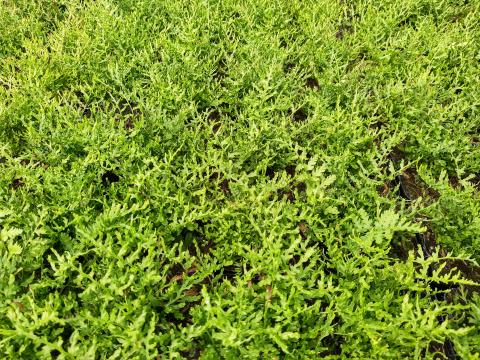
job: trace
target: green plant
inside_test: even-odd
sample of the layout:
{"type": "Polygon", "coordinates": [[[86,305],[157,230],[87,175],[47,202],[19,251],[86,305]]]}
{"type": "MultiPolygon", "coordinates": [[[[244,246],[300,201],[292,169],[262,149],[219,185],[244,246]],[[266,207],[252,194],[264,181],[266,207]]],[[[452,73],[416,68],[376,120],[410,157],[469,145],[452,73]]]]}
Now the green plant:
{"type": "Polygon", "coordinates": [[[479,184],[480,163],[478,102],[480,38],[480,1],[251,1],[181,0],[22,1],[2,0],[0,4],[0,62],[0,357],[15,359],[80,359],[357,358],[361,359],[448,358],[453,350],[462,359],[480,358],[479,323],[479,184]]]}

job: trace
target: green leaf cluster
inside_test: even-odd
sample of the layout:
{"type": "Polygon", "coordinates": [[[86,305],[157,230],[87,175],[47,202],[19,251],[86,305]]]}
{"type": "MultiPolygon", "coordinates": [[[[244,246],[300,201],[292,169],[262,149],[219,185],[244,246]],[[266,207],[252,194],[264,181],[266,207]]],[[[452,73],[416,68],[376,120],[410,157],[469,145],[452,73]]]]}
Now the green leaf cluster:
{"type": "Polygon", "coordinates": [[[0,359],[261,359],[423,359],[446,358],[445,344],[451,344],[460,359],[480,359],[480,270],[480,125],[478,90],[480,86],[480,4],[479,0],[322,1],[115,0],[0,0],[0,317],[0,359]],[[420,195],[408,200],[401,196],[398,179],[415,170],[420,195]],[[436,247],[426,255],[417,240],[422,235],[435,240],[436,247]]]}

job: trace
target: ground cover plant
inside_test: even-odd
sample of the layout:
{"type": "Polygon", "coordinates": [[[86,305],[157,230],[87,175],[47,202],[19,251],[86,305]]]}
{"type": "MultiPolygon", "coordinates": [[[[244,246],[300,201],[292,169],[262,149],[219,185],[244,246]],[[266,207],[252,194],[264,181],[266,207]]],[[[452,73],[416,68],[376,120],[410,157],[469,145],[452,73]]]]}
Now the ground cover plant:
{"type": "Polygon", "coordinates": [[[480,359],[480,99],[480,0],[323,1],[277,0],[172,0],[0,0],[0,359],[344,359],[480,359]]]}

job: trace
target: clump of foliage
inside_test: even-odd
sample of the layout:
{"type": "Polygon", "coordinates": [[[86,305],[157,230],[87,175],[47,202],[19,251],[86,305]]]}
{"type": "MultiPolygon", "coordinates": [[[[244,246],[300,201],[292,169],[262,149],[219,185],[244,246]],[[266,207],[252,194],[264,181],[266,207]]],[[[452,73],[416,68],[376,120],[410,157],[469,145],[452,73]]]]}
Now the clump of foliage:
{"type": "Polygon", "coordinates": [[[480,124],[478,94],[480,83],[480,2],[476,0],[329,1],[108,0],[4,0],[0,2],[0,310],[0,357],[15,359],[207,359],[264,358],[268,359],[355,358],[363,359],[446,358],[478,359],[480,355],[480,192],[480,124]]]}

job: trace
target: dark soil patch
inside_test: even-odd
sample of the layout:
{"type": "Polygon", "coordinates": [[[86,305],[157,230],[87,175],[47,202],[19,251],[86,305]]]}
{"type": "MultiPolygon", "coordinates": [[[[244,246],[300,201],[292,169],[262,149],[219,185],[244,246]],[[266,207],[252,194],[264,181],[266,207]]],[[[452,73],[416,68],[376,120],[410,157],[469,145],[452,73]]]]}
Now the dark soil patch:
{"type": "Polygon", "coordinates": [[[91,102],[87,100],[84,93],[78,90],[77,89],[74,93],[74,94],[77,98],[79,104],[79,108],[81,113],[84,118],[90,119],[92,116],[92,106],[91,102]]]}
{"type": "MultiPolygon", "coordinates": [[[[216,134],[221,128],[223,124],[223,120],[230,120],[234,118],[233,111],[230,107],[230,104],[226,103],[222,103],[214,107],[208,106],[203,107],[199,107],[198,112],[204,116],[211,127],[213,133],[216,134]]],[[[188,122],[191,123],[191,121],[188,122]]]]}
{"type": "Polygon", "coordinates": [[[414,200],[421,197],[428,203],[430,203],[438,199],[441,195],[434,189],[427,186],[420,177],[417,172],[415,168],[410,168],[405,170],[403,174],[397,177],[396,182],[400,185],[399,188],[400,196],[407,200],[414,200]]]}
{"type": "Polygon", "coordinates": [[[306,184],[303,182],[298,182],[295,187],[296,187],[296,188],[299,193],[304,193],[306,190],[306,184]]]}
{"type": "MultiPolygon", "coordinates": [[[[412,201],[421,197],[427,205],[438,199],[440,195],[437,191],[431,188],[422,180],[415,168],[408,168],[391,182],[382,186],[377,189],[382,196],[387,195],[394,188],[398,187],[398,196],[408,201],[412,201]]],[[[433,252],[439,251],[440,256],[445,256],[446,252],[436,243],[435,232],[427,225],[427,231],[423,233],[418,233],[409,240],[393,241],[390,253],[393,256],[405,260],[408,258],[408,252],[412,250],[416,251],[420,250],[426,258],[431,256],[433,252]]],[[[451,273],[459,272],[464,278],[476,281],[480,278],[480,270],[461,261],[444,260],[442,264],[432,264],[428,270],[430,276],[441,266],[445,266],[442,271],[444,275],[451,273]]],[[[448,284],[432,282],[429,286],[433,292],[432,299],[436,301],[448,301],[448,295],[457,290],[458,286],[448,284]]],[[[448,359],[456,359],[457,357],[453,344],[448,338],[444,343],[431,343],[428,351],[431,353],[438,353],[448,359]]],[[[405,158],[403,152],[398,148],[394,148],[389,157],[392,162],[397,165],[405,158]]],[[[419,217],[416,220],[423,224],[427,224],[426,219],[419,217]]],[[[442,316],[437,320],[442,324],[446,319],[442,316]]]]}
{"type": "Polygon", "coordinates": [[[85,107],[83,110],[82,114],[84,118],[90,119],[92,116],[92,112],[90,108],[89,107],[85,107]]]}
{"type": "MultiPolygon", "coordinates": [[[[441,273],[442,274],[455,273],[459,273],[462,277],[466,279],[480,284],[480,267],[464,261],[460,260],[446,260],[442,262],[442,265],[445,264],[445,266],[441,273]]],[[[474,286],[468,285],[463,287],[467,292],[468,294],[472,294],[475,292],[480,292],[480,285],[474,286]]],[[[438,289],[442,289],[443,284],[434,284],[438,289]]],[[[441,252],[446,253],[442,249],[441,252]]],[[[448,290],[447,288],[443,290],[448,290]]]]}
{"type": "MultiPolygon", "coordinates": [[[[185,306],[181,308],[179,312],[175,313],[168,313],[164,314],[165,319],[171,324],[175,325],[179,327],[184,327],[192,324],[192,318],[189,313],[190,309],[200,304],[202,302],[198,301],[193,301],[187,302],[185,306]]],[[[188,301],[188,297],[187,295],[184,297],[185,301],[188,301]]]]}
{"type": "Polygon", "coordinates": [[[460,179],[456,176],[449,176],[448,179],[449,185],[456,189],[457,189],[461,188],[460,181],[460,179]]]}
{"type": "Polygon", "coordinates": [[[139,108],[137,103],[125,99],[121,99],[118,103],[117,107],[114,109],[115,115],[115,121],[122,123],[125,130],[130,130],[134,128],[135,121],[140,118],[142,114],[139,108]]]}
{"type": "Polygon", "coordinates": [[[219,123],[215,123],[212,128],[212,132],[215,134],[220,130],[221,126],[221,124],[219,123]]]}
{"type": "Polygon", "coordinates": [[[299,232],[303,240],[306,240],[307,238],[307,234],[309,230],[307,226],[304,222],[300,222],[300,224],[298,226],[299,232]]]}
{"type": "Polygon", "coordinates": [[[221,114],[220,116],[220,111],[217,109],[213,109],[208,115],[208,119],[209,121],[216,122],[220,120],[221,114]]]}
{"type": "Polygon", "coordinates": [[[217,133],[221,127],[221,121],[220,123],[221,116],[220,111],[217,109],[213,109],[208,115],[208,120],[213,123],[212,129],[213,133],[217,133]]]}
{"type": "Polygon", "coordinates": [[[216,279],[221,282],[227,280],[233,283],[235,282],[235,278],[237,275],[241,275],[242,271],[241,267],[234,265],[227,265],[229,266],[224,266],[220,269],[212,273],[210,281],[211,280],[216,279]]]}
{"type": "Polygon", "coordinates": [[[297,200],[296,199],[294,192],[291,190],[285,189],[281,189],[277,191],[278,198],[281,200],[282,199],[286,199],[288,202],[293,203],[297,200]]]}
{"type": "Polygon", "coordinates": [[[298,65],[292,62],[286,62],[283,67],[283,69],[285,73],[288,73],[292,72],[296,67],[298,65]]]}
{"type": "Polygon", "coordinates": [[[310,89],[319,89],[320,87],[319,83],[317,79],[313,77],[307,77],[305,81],[305,86],[310,89]]]}
{"type": "Polygon", "coordinates": [[[417,250],[416,245],[416,241],[412,241],[412,239],[403,239],[405,238],[398,239],[394,238],[396,239],[392,240],[389,255],[390,256],[395,259],[399,259],[403,261],[407,261],[409,256],[409,252],[411,251],[415,251],[417,250]]]}
{"type": "Polygon", "coordinates": [[[11,85],[9,83],[5,82],[4,81],[0,79],[0,80],[2,84],[2,86],[5,91],[9,91],[11,89],[11,85]]]}
{"type": "MultiPolygon", "coordinates": [[[[421,179],[415,169],[408,169],[402,175],[398,176],[395,180],[398,186],[398,195],[409,201],[414,200],[420,197],[425,198],[428,203],[436,200],[439,196],[438,192],[428,187],[421,179]]],[[[432,264],[428,270],[430,277],[439,267],[443,265],[442,274],[460,273],[463,278],[477,282],[480,280],[480,267],[474,266],[458,260],[442,260],[440,264],[432,264]]],[[[426,258],[431,256],[434,251],[439,251],[440,256],[445,256],[446,252],[436,243],[435,234],[428,225],[426,233],[417,233],[412,240],[412,244],[414,248],[420,248],[426,258]]],[[[441,283],[433,282],[429,285],[434,293],[431,300],[442,301],[448,301],[449,297],[447,295],[456,290],[459,286],[441,283]]],[[[433,342],[430,346],[429,351],[433,353],[438,352],[443,354],[448,359],[456,359],[457,357],[453,344],[448,338],[443,344],[433,342]]],[[[398,254],[401,258],[405,258],[405,256],[411,248],[406,247],[402,248],[397,246],[392,253],[398,254]]],[[[478,287],[463,287],[467,290],[471,291],[473,290],[478,291],[478,287]]],[[[441,316],[438,320],[441,323],[445,321],[445,317],[441,316]]],[[[425,224],[424,219],[418,219],[421,223],[425,224]]]]}
{"type": "Polygon", "coordinates": [[[132,120],[132,118],[128,118],[125,122],[124,127],[126,130],[130,130],[134,128],[133,118],[132,120]]]}
{"type": "Polygon", "coordinates": [[[259,274],[255,274],[248,282],[248,287],[251,287],[258,284],[263,278],[263,275],[259,274]]]}
{"type": "Polygon", "coordinates": [[[167,275],[167,280],[170,282],[179,282],[183,281],[185,270],[183,266],[177,263],[176,263],[171,266],[171,267],[167,275]]]}
{"type": "Polygon", "coordinates": [[[182,243],[182,248],[188,251],[191,256],[200,256],[203,254],[209,254],[215,248],[215,244],[212,239],[208,239],[205,235],[205,229],[210,223],[199,220],[194,221],[195,227],[192,231],[186,228],[182,229],[176,237],[177,240],[182,243]]]}
{"type": "Polygon", "coordinates": [[[428,352],[434,354],[439,354],[434,358],[439,359],[444,359],[453,360],[458,359],[453,344],[450,340],[447,339],[444,343],[432,342],[430,344],[428,348],[428,352]]]}
{"type": "Polygon", "coordinates": [[[395,146],[388,155],[388,157],[387,158],[396,165],[397,165],[403,160],[406,158],[404,153],[400,146],[395,146]]]}
{"type": "Polygon", "coordinates": [[[480,191],[480,172],[478,173],[476,173],[474,178],[471,181],[471,182],[476,189],[480,191]]]}
{"type": "Polygon", "coordinates": [[[110,184],[115,183],[120,181],[120,176],[118,175],[113,171],[111,170],[109,170],[104,173],[103,173],[101,177],[102,185],[105,187],[109,186],[110,184]]]}
{"type": "Polygon", "coordinates": [[[292,188],[281,189],[277,190],[277,199],[281,200],[285,199],[287,201],[291,203],[295,203],[297,200],[297,198],[295,194],[295,189],[298,196],[299,195],[300,195],[306,191],[306,185],[304,182],[300,182],[290,187],[292,188]]]}
{"type": "Polygon", "coordinates": [[[343,337],[343,336],[336,334],[332,334],[325,337],[322,341],[322,345],[327,348],[327,349],[318,354],[320,359],[321,358],[329,356],[338,356],[342,354],[342,345],[345,341],[343,337]]]}
{"type": "Polygon", "coordinates": [[[16,178],[12,181],[11,185],[11,189],[12,188],[15,190],[19,189],[19,188],[24,186],[25,184],[22,178],[16,178]]]}
{"type": "Polygon", "coordinates": [[[302,108],[295,110],[292,114],[292,118],[294,122],[305,122],[308,118],[307,112],[302,108]]]}
{"type": "Polygon", "coordinates": [[[223,179],[219,184],[220,190],[225,194],[229,194],[231,193],[229,185],[229,180],[225,179],[223,179]]]}
{"type": "Polygon", "coordinates": [[[272,166],[273,167],[267,167],[265,174],[265,175],[271,179],[273,179],[274,178],[276,173],[279,170],[277,169],[276,168],[272,166]]]}
{"type": "Polygon", "coordinates": [[[287,166],[281,165],[280,165],[274,164],[276,165],[268,166],[266,169],[265,174],[268,178],[272,180],[274,179],[276,174],[282,171],[285,171],[288,176],[293,178],[295,176],[296,172],[296,165],[292,164],[286,165],[287,166]]]}
{"type": "MultiPolygon", "coordinates": [[[[379,132],[388,126],[387,122],[384,121],[379,119],[369,124],[369,129],[370,129],[378,133],[379,132]]],[[[380,146],[380,137],[379,139],[378,137],[374,139],[374,141],[379,148],[380,146]]]]}
{"type": "Polygon", "coordinates": [[[291,177],[294,177],[296,173],[296,166],[292,164],[288,165],[287,165],[285,169],[286,173],[291,177]]]}
{"type": "Polygon", "coordinates": [[[221,58],[218,62],[217,67],[213,74],[213,78],[217,81],[221,83],[223,83],[223,81],[227,76],[227,71],[228,69],[226,60],[223,58],[221,58]]]}
{"type": "Polygon", "coordinates": [[[209,179],[212,183],[213,182],[217,183],[218,187],[223,194],[228,195],[231,193],[230,188],[230,180],[226,179],[224,175],[218,172],[214,172],[210,175],[209,179]]]}
{"type": "Polygon", "coordinates": [[[66,323],[63,327],[61,335],[60,335],[62,339],[65,344],[69,344],[68,343],[71,337],[74,332],[74,329],[70,324],[66,323]]]}
{"type": "Polygon", "coordinates": [[[382,185],[377,186],[377,192],[380,196],[385,197],[389,194],[392,188],[392,182],[388,182],[382,185]]]}
{"type": "Polygon", "coordinates": [[[289,264],[292,266],[294,266],[299,263],[300,259],[301,259],[300,255],[295,255],[289,260],[289,264]]]}

